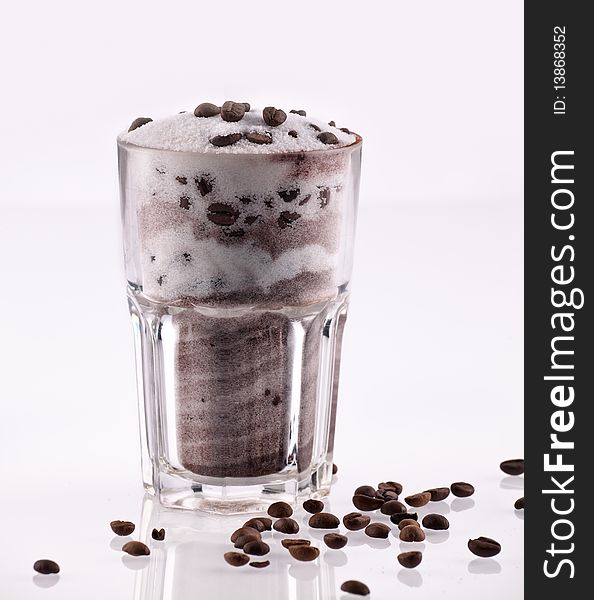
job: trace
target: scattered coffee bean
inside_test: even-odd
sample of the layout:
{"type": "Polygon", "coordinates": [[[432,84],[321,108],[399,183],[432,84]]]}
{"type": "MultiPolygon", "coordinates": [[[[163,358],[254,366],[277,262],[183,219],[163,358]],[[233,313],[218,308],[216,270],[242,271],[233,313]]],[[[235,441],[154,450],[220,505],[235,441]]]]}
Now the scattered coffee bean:
{"type": "Polygon", "coordinates": [[[293,223],[301,217],[300,213],[288,211],[282,211],[279,216],[277,220],[278,226],[282,229],[289,227],[291,227],[293,223]]]}
{"type": "Polygon", "coordinates": [[[398,526],[399,531],[400,530],[404,529],[404,527],[411,525],[420,527],[419,522],[413,519],[407,518],[399,522],[397,526],[398,526]]]}
{"type": "Polygon", "coordinates": [[[434,488],[424,491],[431,495],[431,501],[434,502],[441,501],[448,497],[450,493],[450,489],[447,487],[441,487],[439,488],[434,488]]]}
{"type": "Polygon", "coordinates": [[[221,108],[215,104],[206,102],[207,103],[202,103],[197,106],[194,111],[194,115],[197,117],[201,117],[206,118],[210,117],[215,116],[221,113],[221,108]]]}
{"type": "Polygon", "coordinates": [[[398,555],[397,559],[402,566],[406,568],[415,568],[421,563],[422,559],[422,553],[418,551],[411,551],[409,552],[404,552],[398,555]]]}
{"type": "Polygon", "coordinates": [[[246,110],[244,103],[238,103],[231,101],[225,101],[220,110],[220,114],[222,119],[228,122],[235,122],[240,121],[244,117],[246,110]]]}
{"type": "Polygon", "coordinates": [[[397,500],[388,500],[380,507],[380,511],[382,514],[391,515],[399,513],[406,512],[406,507],[402,503],[397,500]]]}
{"type": "Polygon", "coordinates": [[[243,547],[243,552],[250,555],[262,556],[270,552],[270,548],[268,544],[260,540],[248,541],[243,547]]]}
{"type": "Polygon", "coordinates": [[[227,146],[232,145],[238,142],[242,139],[242,133],[233,133],[226,135],[218,135],[213,137],[208,141],[213,145],[219,147],[223,147],[227,146]]]}
{"type": "Polygon", "coordinates": [[[245,103],[242,103],[245,108],[245,112],[249,112],[251,110],[251,106],[250,103],[243,102],[245,103]]]}
{"type": "Polygon", "coordinates": [[[152,122],[152,118],[140,117],[134,120],[131,124],[128,130],[128,132],[130,132],[150,122],[152,122]]]}
{"type": "Polygon", "coordinates": [[[385,482],[378,483],[378,490],[390,490],[394,492],[399,495],[402,493],[403,487],[400,483],[393,481],[389,481],[385,482]]]}
{"type": "Polygon", "coordinates": [[[281,533],[288,534],[294,534],[298,533],[299,529],[299,524],[293,518],[285,517],[281,518],[274,522],[273,529],[281,533]]]}
{"type": "Polygon", "coordinates": [[[243,553],[237,552],[225,552],[224,557],[225,561],[232,566],[237,567],[243,566],[247,564],[250,560],[249,556],[243,553]]]}
{"type": "Polygon", "coordinates": [[[359,487],[354,491],[354,495],[362,495],[370,497],[376,497],[376,489],[371,486],[367,485],[363,485],[359,487]]]}
{"type": "Polygon", "coordinates": [[[291,131],[288,131],[288,135],[294,138],[297,138],[298,136],[298,135],[297,131],[293,130],[289,130],[291,131]]]}
{"type": "Polygon", "coordinates": [[[269,133],[249,132],[245,136],[248,141],[255,144],[271,144],[273,140],[271,135],[269,133]]]}
{"type": "Polygon", "coordinates": [[[243,524],[243,528],[253,528],[261,533],[264,531],[270,531],[272,527],[272,520],[266,517],[259,517],[250,519],[243,524]]]}
{"type": "Polygon", "coordinates": [[[47,559],[41,559],[34,562],[33,569],[37,572],[41,574],[56,574],[60,572],[60,568],[58,564],[54,561],[47,559]]]}
{"type": "Polygon", "coordinates": [[[286,120],[287,116],[285,112],[281,110],[271,106],[263,108],[263,119],[267,125],[274,127],[281,125],[286,120]]]}
{"type": "Polygon", "coordinates": [[[390,527],[383,523],[373,522],[368,525],[365,529],[365,534],[373,538],[379,538],[384,539],[388,538],[390,531],[390,527]]]}
{"type": "Polygon", "coordinates": [[[236,538],[234,543],[234,547],[242,550],[245,546],[247,544],[254,541],[261,541],[261,537],[254,535],[259,532],[252,528],[254,533],[248,534],[243,534],[236,538]]]}
{"type": "Polygon", "coordinates": [[[328,124],[329,126],[336,127],[336,125],[335,121],[331,120],[328,124]]]}
{"type": "Polygon", "coordinates": [[[346,528],[352,531],[355,531],[363,529],[370,523],[371,518],[367,515],[363,515],[357,512],[349,513],[343,517],[343,523],[346,528]]]}
{"type": "Polygon", "coordinates": [[[187,185],[187,177],[183,176],[176,176],[176,178],[175,178],[179,183],[183,185],[187,185]]]}
{"type": "Polygon", "coordinates": [[[524,497],[520,497],[514,504],[514,508],[517,510],[524,510],[525,505],[524,501],[524,497]]]}
{"type": "Polygon", "coordinates": [[[348,542],[348,538],[344,535],[337,533],[329,533],[324,535],[323,539],[327,546],[332,549],[340,549],[344,547],[348,542]]]}
{"type": "Polygon", "coordinates": [[[390,490],[378,490],[379,497],[383,498],[386,501],[393,500],[397,500],[399,499],[399,495],[394,491],[390,490]]]}
{"type": "Polygon", "coordinates": [[[448,519],[444,516],[439,514],[432,513],[424,516],[422,520],[422,524],[424,528],[435,530],[445,530],[449,529],[449,523],[448,519]]]}
{"type": "Polygon", "coordinates": [[[300,188],[294,189],[287,189],[278,191],[278,194],[282,200],[286,202],[290,202],[294,200],[298,197],[300,193],[300,188]]]}
{"type": "Polygon", "coordinates": [[[306,111],[304,110],[297,110],[293,109],[289,111],[291,112],[290,113],[296,114],[305,117],[306,115],[306,111]]]}
{"type": "Polygon", "coordinates": [[[310,123],[309,126],[314,130],[317,132],[320,132],[321,130],[322,129],[318,126],[312,123],[310,123]]]}
{"type": "Polygon", "coordinates": [[[318,548],[308,545],[302,544],[297,545],[289,546],[288,550],[292,557],[300,561],[312,561],[319,557],[320,552],[318,548]]]}
{"type": "Polygon", "coordinates": [[[290,547],[300,545],[310,545],[312,541],[305,539],[286,538],[281,540],[281,542],[282,546],[288,549],[290,547]]]}
{"type": "Polygon", "coordinates": [[[212,222],[220,226],[229,226],[234,224],[239,216],[239,211],[232,206],[227,204],[217,202],[209,205],[207,211],[207,218],[212,222]]]}
{"type": "Polygon", "coordinates": [[[475,490],[471,484],[464,482],[456,482],[451,484],[450,488],[453,495],[459,497],[468,497],[474,494],[475,490]]]}
{"type": "Polygon", "coordinates": [[[157,541],[163,541],[165,538],[165,531],[162,527],[159,531],[155,528],[154,528],[151,535],[152,539],[156,540],[157,541]]]}
{"type": "Polygon", "coordinates": [[[280,501],[281,502],[276,502],[270,505],[267,512],[271,517],[275,518],[279,518],[290,517],[293,513],[293,509],[288,503],[280,501]]]}
{"type": "Polygon", "coordinates": [[[320,512],[315,514],[311,516],[308,522],[309,526],[313,528],[326,529],[334,529],[339,527],[340,522],[338,518],[333,514],[324,512],[320,512]]]}
{"type": "Polygon", "coordinates": [[[384,500],[380,498],[372,497],[360,494],[353,495],[352,501],[355,507],[360,510],[365,511],[371,511],[379,509],[384,503],[384,500]]]}
{"type": "Polygon", "coordinates": [[[524,459],[512,459],[501,462],[500,467],[503,472],[509,475],[515,476],[520,475],[524,473],[524,459]]]}
{"type": "Polygon", "coordinates": [[[390,521],[393,523],[398,525],[401,522],[406,519],[411,519],[417,521],[418,519],[417,513],[413,513],[404,512],[400,513],[397,513],[393,515],[390,516],[390,521]]]}
{"type": "Polygon", "coordinates": [[[338,467],[337,465],[333,463],[332,468],[332,474],[335,475],[336,475],[338,471],[338,467]]]}
{"type": "Polygon", "coordinates": [[[341,131],[347,134],[351,134],[351,132],[348,128],[344,127],[339,129],[341,130],[339,131],[341,131]]]}
{"type": "Polygon", "coordinates": [[[497,555],[501,550],[501,545],[495,540],[482,536],[475,539],[470,539],[468,542],[468,549],[474,554],[481,557],[488,558],[497,555]]]}
{"type": "Polygon", "coordinates": [[[212,191],[213,187],[213,182],[211,178],[204,176],[194,178],[196,186],[202,197],[206,196],[212,191]]]}
{"type": "Polygon", "coordinates": [[[321,500],[309,499],[303,503],[303,507],[305,511],[309,513],[314,514],[324,511],[324,504],[321,500]]]}
{"type": "Polygon", "coordinates": [[[342,584],[340,589],[345,592],[357,595],[365,596],[370,594],[370,591],[367,585],[359,581],[355,580],[348,580],[342,584]]]}
{"type": "Polygon", "coordinates": [[[119,536],[126,536],[130,535],[134,532],[135,528],[135,524],[129,521],[116,520],[111,522],[110,525],[111,528],[114,533],[119,536]]]}
{"type": "Polygon", "coordinates": [[[424,532],[418,524],[416,525],[409,525],[400,530],[399,539],[405,542],[419,542],[424,541],[426,537],[424,532]]]}
{"type": "Polygon", "coordinates": [[[122,551],[130,555],[135,556],[143,556],[150,555],[150,551],[148,547],[143,543],[139,541],[130,541],[123,545],[122,551]]]}
{"type": "Polygon", "coordinates": [[[256,568],[264,568],[269,566],[270,565],[270,561],[266,560],[264,561],[253,561],[249,563],[249,566],[256,568]]]}
{"type": "Polygon", "coordinates": [[[431,499],[431,494],[428,492],[422,492],[405,497],[405,502],[409,505],[418,508],[426,505],[431,499]]]}
{"type": "Polygon", "coordinates": [[[255,536],[254,540],[255,539],[261,540],[261,535],[259,531],[253,527],[249,527],[243,526],[233,532],[230,538],[231,543],[235,543],[241,536],[255,536]]]}

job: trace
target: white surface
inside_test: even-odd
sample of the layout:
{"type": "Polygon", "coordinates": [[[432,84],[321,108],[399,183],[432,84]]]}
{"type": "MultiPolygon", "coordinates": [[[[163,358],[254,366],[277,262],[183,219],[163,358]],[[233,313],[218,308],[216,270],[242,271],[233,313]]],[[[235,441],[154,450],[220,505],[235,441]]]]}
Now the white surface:
{"type": "Polygon", "coordinates": [[[359,577],[372,588],[372,598],[517,599],[522,597],[522,522],[512,509],[522,480],[505,478],[498,468],[499,461],[522,455],[522,3],[513,2],[433,1],[362,6],[353,1],[283,3],[263,1],[218,3],[107,1],[94,9],[71,0],[12,3],[0,23],[0,49],[5,57],[1,103],[0,307],[4,316],[0,349],[3,411],[0,421],[1,510],[4,542],[0,551],[3,597],[29,600],[239,598],[265,600],[341,600],[340,582],[359,577]],[[451,535],[442,543],[425,542],[425,557],[417,573],[402,571],[395,559],[400,543],[391,537],[389,549],[351,544],[341,552],[326,551],[316,566],[282,562],[275,549],[275,568],[234,570],[219,559],[235,523],[189,516],[169,538],[165,577],[158,576],[163,551],[144,563],[121,558],[107,523],[120,517],[140,521],[143,497],[140,484],[131,330],[125,301],[120,252],[114,138],[135,116],[193,108],[199,102],[230,99],[305,109],[331,118],[365,135],[364,166],[352,306],[346,331],[336,455],[341,470],[331,498],[331,509],[341,516],[350,510],[350,494],[355,485],[396,478],[411,492],[466,479],[476,485],[475,507],[458,512],[450,501],[451,535]],[[477,562],[466,548],[467,537],[484,535],[498,539],[504,548],[494,562],[477,562]],[[55,558],[63,567],[59,580],[33,578],[32,563],[39,557],[55,558]],[[155,576],[152,594],[134,596],[135,580],[155,576]],[[352,42],[335,42],[330,31],[351,32],[352,42]]]}

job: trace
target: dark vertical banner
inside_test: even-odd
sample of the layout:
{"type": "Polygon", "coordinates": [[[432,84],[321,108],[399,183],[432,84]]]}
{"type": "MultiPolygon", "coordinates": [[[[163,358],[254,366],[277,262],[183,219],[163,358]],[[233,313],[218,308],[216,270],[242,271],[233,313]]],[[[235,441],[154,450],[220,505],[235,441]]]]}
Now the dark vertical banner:
{"type": "Polygon", "coordinates": [[[592,411],[594,400],[594,332],[592,322],[594,262],[594,205],[593,90],[594,37],[587,15],[587,2],[533,0],[525,3],[525,358],[526,492],[528,506],[525,522],[525,598],[555,599],[566,592],[576,598],[591,597],[591,582],[594,572],[591,560],[593,533],[589,489],[594,466],[594,437],[592,411]]]}

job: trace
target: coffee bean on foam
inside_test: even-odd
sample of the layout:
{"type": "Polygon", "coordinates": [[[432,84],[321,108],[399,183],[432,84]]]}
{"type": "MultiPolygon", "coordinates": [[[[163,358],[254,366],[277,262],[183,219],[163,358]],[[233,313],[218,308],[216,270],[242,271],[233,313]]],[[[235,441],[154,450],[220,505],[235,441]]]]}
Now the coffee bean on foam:
{"type": "Polygon", "coordinates": [[[304,110],[297,110],[294,109],[290,110],[290,114],[291,113],[299,115],[303,117],[306,117],[306,111],[304,110]]]}
{"type": "Polygon", "coordinates": [[[275,127],[280,125],[285,122],[287,116],[285,112],[281,110],[271,106],[263,108],[263,119],[265,123],[269,126],[275,127]]]}
{"type": "Polygon", "coordinates": [[[130,132],[150,122],[152,122],[152,118],[143,117],[139,117],[134,120],[129,127],[128,132],[130,132]]]}
{"type": "Polygon", "coordinates": [[[205,102],[197,106],[194,111],[194,116],[199,117],[206,118],[218,115],[221,111],[220,107],[212,103],[205,102]]]}
{"type": "Polygon", "coordinates": [[[330,132],[323,132],[318,134],[317,139],[321,141],[323,143],[329,145],[337,144],[340,142],[339,141],[335,134],[330,132]]]}
{"type": "Polygon", "coordinates": [[[231,122],[235,122],[239,121],[244,117],[246,110],[245,104],[231,101],[227,101],[223,103],[220,112],[221,117],[224,121],[231,122]]]}
{"type": "Polygon", "coordinates": [[[219,147],[223,147],[232,145],[238,142],[242,139],[242,133],[232,133],[227,135],[218,135],[213,137],[209,140],[212,145],[219,147]]]}

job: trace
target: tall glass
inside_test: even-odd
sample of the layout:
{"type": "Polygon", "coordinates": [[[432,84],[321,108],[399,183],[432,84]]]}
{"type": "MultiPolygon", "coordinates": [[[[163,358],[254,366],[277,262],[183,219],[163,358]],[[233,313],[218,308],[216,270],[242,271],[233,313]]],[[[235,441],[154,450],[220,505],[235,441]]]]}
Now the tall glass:
{"type": "Polygon", "coordinates": [[[341,338],[348,305],[361,157],[361,138],[346,148],[283,154],[217,154],[154,150],[118,141],[120,184],[128,297],[135,338],[144,485],[163,505],[225,513],[260,511],[276,500],[295,502],[299,495],[325,496],[330,488],[341,338]]]}

